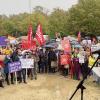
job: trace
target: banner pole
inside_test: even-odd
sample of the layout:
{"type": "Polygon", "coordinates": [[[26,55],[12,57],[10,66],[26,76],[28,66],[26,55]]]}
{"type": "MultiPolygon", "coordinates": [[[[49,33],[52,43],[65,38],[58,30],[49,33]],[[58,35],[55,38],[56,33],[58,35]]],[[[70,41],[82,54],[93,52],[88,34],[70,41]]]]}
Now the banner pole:
{"type": "Polygon", "coordinates": [[[17,86],[17,73],[15,72],[16,84],[17,86]]]}
{"type": "Polygon", "coordinates": [[[26,69],[26,83],[27,81],[27,67],[26,69]]]}

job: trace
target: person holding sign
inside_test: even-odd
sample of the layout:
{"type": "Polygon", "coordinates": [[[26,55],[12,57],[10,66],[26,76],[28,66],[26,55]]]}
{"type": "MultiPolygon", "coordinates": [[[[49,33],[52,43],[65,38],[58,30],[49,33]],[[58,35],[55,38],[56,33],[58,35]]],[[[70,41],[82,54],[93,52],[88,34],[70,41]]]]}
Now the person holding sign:
{"type": "Polygon", "coordinates": [[[79,62],[81,65],[81,70],[83,78],[85,77],[88,71],[88,58],[85,51],[84,52],[84,48],[83,50],[81,49],[80,53],[79,62]]]}
{"type": "MultiPolygon", "coordinates": [[[[19,62],[19,58],[18,54],[19,48],[14,49],[16,50],[11,54],[11,59],[13,64],[17,62],[19,62]]],[[[16,79],[16,85],[17,83],[17,71],[13,71],[15,72],[11,72],[12,80],[11,78],[12,84],[14,84],[13,79],[14,81],[14,75],[16,79]]],[[[17,65],[12,66],[15,67],[17,65]]],[[[18,68],[14,69],[14,70],[18,70],[16,69],[18,68]]]]}
{"type": "Polygon", "coordinates": [[[79,52],[79,48],[75,48],[74,52],[72,56],[73,69],[73,78],[77,80],[80,80],[80,75],[81,69],[79,61],[79,56],[80,58],[79,52]]]}
{"type": "MultiPolygon", "coordinates": [[[[19,72],[18,70],[19,82],[20,83],[22,83],[22,79],[25,84],[27,83],[26,80],[26,72],[25,68],[22,68],[19,72]]],[[[20,60],[23,59],[25,59],[25,55],[22,55],[20,58],[20,60]]],[[[25,62],[24,61],[24,63],[25,63],[25,62]]]]}

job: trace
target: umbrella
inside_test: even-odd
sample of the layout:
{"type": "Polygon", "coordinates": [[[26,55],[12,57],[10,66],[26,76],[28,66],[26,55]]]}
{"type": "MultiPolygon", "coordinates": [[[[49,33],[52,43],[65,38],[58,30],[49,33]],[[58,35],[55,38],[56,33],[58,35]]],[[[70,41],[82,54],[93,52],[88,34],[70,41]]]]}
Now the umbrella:
{"type": "Polygon", "coordinates": [[[73,47],[77,48],[82,48],[82,46],[78,44],[73,47]]]}
{"type": "Polygon", "coordinates": [[[48,44],[49,45],[42,46],[45,48],[56,48],[52,45],[48,44]]]}

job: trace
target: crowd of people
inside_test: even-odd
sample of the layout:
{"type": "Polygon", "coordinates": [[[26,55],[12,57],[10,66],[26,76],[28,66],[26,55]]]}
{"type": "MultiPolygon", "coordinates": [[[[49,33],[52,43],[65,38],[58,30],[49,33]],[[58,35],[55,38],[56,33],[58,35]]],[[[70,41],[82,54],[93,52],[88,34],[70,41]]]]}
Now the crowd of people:
{"type": "MultiPolygon", "coordinates": [[[[1,47],[0,50],[0,87],[4,87],[5,82],[7,85],[14,84],[15,84],[15,73],[9,73],[9,63],[13,62],[20,61],[21,58],[25,58],[23,59],[29,58],[34,59],[34,67],[30,69],[29,68],[27,72],[28,78],[32,79],[30,80],[37,79],[37,72],[40,73],[53,73],[51,74],[58,72],[65,77],[69,76],[70,77],[73,79],[78,80],[80,80],[83,76],[84,78],[93,64],[95,62],[96,58],[91,52],[91,48],[86,46],[87,47],[80,47],[82,48],[77,47],[71,48],[71,52],[69,53],[62,50],[58,50],[53,48],[45,49],[47,48],[38,48],[35,52],[34,50],[30,50],[24,53],[22,52],[24,51],[23,49],[18,47],[7,46],[5,47],[1,47]],[[63,61],[61,61],[65,56],[67,60],[67,62],[66,64],[60,63],[63,61]],[[79,59],[82,58],[83,56],[84,62],[82,63],[80,63],[79,59]]],[[[25,69],[21,69],[21,70],[17,72],[17,81],[20,83],[24,82],[25,84],[27,83],[26,78],[26,71],[25,69]]],[[[98,62],[96,66],[99,66],[100,64],[99,60],[98,62]]],[[[89,74],[92,75],[92,72],[89,74]]]]}

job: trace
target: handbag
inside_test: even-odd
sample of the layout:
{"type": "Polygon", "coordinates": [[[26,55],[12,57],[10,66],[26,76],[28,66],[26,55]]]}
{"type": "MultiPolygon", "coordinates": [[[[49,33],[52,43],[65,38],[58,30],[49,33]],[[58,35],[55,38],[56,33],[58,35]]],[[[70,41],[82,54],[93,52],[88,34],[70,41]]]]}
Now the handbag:
{"type": "Polygon", "coordinates": [[[52,68],[57,67],[57,62],[55,61],[51,61],[51,66],[52,68]]]}

